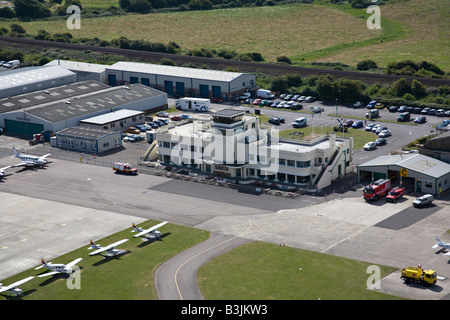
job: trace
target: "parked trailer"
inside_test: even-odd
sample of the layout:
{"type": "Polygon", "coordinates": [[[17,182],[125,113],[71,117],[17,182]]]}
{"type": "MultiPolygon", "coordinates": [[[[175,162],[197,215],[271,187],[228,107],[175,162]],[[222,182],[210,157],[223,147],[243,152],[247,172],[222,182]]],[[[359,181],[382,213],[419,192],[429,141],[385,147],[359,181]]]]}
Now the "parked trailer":
{"type": "Polygon", "coordinates": [[[206,112],[210,107],[210,99],[194,98],[182,98],[177,100],[175,105],[177,110],[184,110],[195,111],[206,112]]]}

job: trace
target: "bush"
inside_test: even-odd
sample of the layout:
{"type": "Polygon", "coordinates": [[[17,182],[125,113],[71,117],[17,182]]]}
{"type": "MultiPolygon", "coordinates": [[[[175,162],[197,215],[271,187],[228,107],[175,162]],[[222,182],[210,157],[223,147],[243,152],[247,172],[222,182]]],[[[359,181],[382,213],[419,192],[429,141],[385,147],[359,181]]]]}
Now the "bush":
{"type": "Polygon", "coordinates": [[[361,61],[357,65],[357,69],[361,71],[367,71],[365,70],[375,69],[378,67],[375,61],[369,59],[361,61]]]}
{"type": "Polygon", "coordinates": [[[276,58],[277,62],[279,62],[286,63],[291,65],[292,63],[290,59],[288,57],[284,56],[280,56],[276,58]]]}

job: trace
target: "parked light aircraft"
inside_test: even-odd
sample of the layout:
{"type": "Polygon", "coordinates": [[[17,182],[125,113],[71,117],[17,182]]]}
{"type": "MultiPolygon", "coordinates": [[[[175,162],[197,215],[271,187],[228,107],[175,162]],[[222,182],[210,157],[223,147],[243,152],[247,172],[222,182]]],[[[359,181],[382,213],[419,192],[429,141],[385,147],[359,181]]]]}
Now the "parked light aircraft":
{"type": "Polygon", "coordinates": [[[121,251],[114,248],[116,247],[123,243],[124,243],[129,240],[128,239],[125,239],[118,241],[109,245],[105,247],[101,247],[101,245],[96,245],[91,239],[90,242],[91,246],[87,248],[90,249],[98,249],[94,251],[88,254],[92,255],[95,255],[104,252],[106,252],[107,255],[116,255],[120,253],[121,251]]]}
{"type": "MultiPolygon", "coordinates": [[[[431,248],[436,248],[441,247],[445,249],[450,250],[450,243],[444,243],[437,237],[436,236],[436,241],[437,243],[431,248]]],[[[450,251],[444,254],[445,255],[450,255],[450,251]]]]}
{"type": "Polygon", "coordinates": [[[2,283],[0,283],[0,293],[6,292],[7,293],[17,296],[21,295],[23,291],[21,290],[23,289],[18,288],[18,286],[24,283],[29,281],[34,278],[34,276],[30,276],[30,277],[23,279],[19,281],[15,282],[8,286],[2,286],[2,283]]]}
{"type": "Polygon", "coordinates": [[[79,258],[67,264],[53,264],[52,262],[46,263],[42,257],[41,259],[42,265],[35,268],[35,270],[37,270],[45,266],[48,270],[52,271],[36,276],[39,277],[43,277],[58,274],[60,273],[65,274],[71,274],[77,271],[71,268],[80,261],[83,259],[79,258]]]}
{"type": "Polygon", "coordinates": [[[160,238],[161,236],[161,232],[157,230],[159,228],[163,226],[169,222],[167,221],[166,221],[147,229],[145,229],[145,230],[139,227],[137,227],[134,223],[133,226],[134,230],[131,232],[138,232],[137,234],[133,236],[134,238],[138,237],[143,236],[146,238],[160,238]]]}
{"type": "Polygon", "coordinates": [[[0,168],[0,181],[6,174],[6,170],[12,167],[13,166],[8,166],[6,167],[0,168]]]}
{"type": "Polygon", "coordinates": [[[12,148],[14,152],[14,157],[16,157],[23,161],[22,162],[14,166],[24,166],[29,167],[36,166],[40,166],[44,167],[45,165],[49,163],[49,162],[46,158],[51,154],[47,154],[39,157],[37,156],[24,154],[18,153],[20,152],[13,147],[12,148]]]}

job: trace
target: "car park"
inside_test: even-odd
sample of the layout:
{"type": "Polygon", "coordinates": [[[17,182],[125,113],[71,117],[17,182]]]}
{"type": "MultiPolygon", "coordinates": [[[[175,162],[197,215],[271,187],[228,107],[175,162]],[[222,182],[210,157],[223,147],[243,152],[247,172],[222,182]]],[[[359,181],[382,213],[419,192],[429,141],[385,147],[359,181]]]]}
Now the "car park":
{"type": "Polygon", "coordinates": [[[362,120],[358,120],[356,121],[352,124],[352,128],[362,128],[364,126],[364,122],[362,120]]]}
{"type": "Polygon", "coordinates": [[[363,149],[367,151],[372,150],[376,148],[376,143],[374,142],[369,142],[365,144],[363,148],[363,149]]]}
{"type": "Polygon", "coordinates": [[[378,146],[383,145],[387,143],[387,140],[384,138],[378,138],[375,142],[376,145],[378,146]]]}
{"type": "Polygon", "coordinates": [[[427,205],[431,205],[434,199],[433,195],[429,194],[426,194],[422,196],[413,201],[412,203],[415,208],[419,208],[427,205]]]}
{"type": "Polygon", "coordinates": [[[391,136],[392,134],[391,130],[384,130],[380,132],[378,136],[381,138],[383,138],[391,136]]]}
{"type": "Polygon", "coordinates": [[[362,102],[357,102],[353,104],[353,107],[356,108],[360,108],[364,106],[364,103],[362,102]]]}
{"type": "Polygon", "coordinates": [[[426,121],[426,117],[424,116],[419,116],[415,118],[414,122],[417,123],[425,123],[426,121]]]}
{"type": "Polygon", "coordinates": [[[400,108],[399,107],[394,105],[392,106],[391,106],[388,108],[389,112],[398,112],[396,111],[400,108]]]}

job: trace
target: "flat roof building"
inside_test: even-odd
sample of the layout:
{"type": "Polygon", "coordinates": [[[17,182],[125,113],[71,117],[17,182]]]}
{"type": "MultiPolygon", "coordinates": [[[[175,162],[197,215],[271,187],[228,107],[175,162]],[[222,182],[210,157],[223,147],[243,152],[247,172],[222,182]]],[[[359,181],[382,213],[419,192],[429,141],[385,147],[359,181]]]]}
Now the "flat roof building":
{"type": "Polygon", "coordinates": [[[81,120],[92,117],[123,109],[127,109],[144,112],[157,111],[167,107],[167,96],[164,92],[138,84],[126,86],[112,87],[93,81],[85,81],[66,86],[41,91],[9,99],[0,99],[0,125],[5,128],[6,132],[29,135],[43,131],[50,131],[55,132],[69,127],[78,126],[81,120]]]}
{"type": "Polygon", "coordinates": [[[38,67],[28,67],[5,71],[0,73],[0,98],[5,98],[54,87],[76,82],[76,74],[60,66],[42,66],[38,67]]]}
{"type": "Polygon", "coordinates": [[[139,83],[156,88],[165,92],[169,95],[198,97],[205,98],[219,97],[225,100],[231,100],[239,96],[243,92],[256,87],[256,78],[255,74],[222,71],[196,68],[190,68],[153,64],[133,62],[119,62],[106,68],[106,75],[107,83],[112,86],[128,83],[139,83]]]}
{"type": "Polygon", "coordinates": [[[71,71],[75,73],[77,82],[90,80],[94,80],[99,82],[106,83],[105,69],[109,66],[107,65],[90,63],[86,62],[73,61],[56,59],[46,64],[46,66],[59,66],[71,71]]]}
{"type": "Polygon", "coordinates": [[[145,112],[126,109],[122,109],[116,111],[97,116],[90,118],[85,119],[80,121],[80,126],[107,130],[123,130],[130,127],[141,124],[145,123],[145,112]]]}

